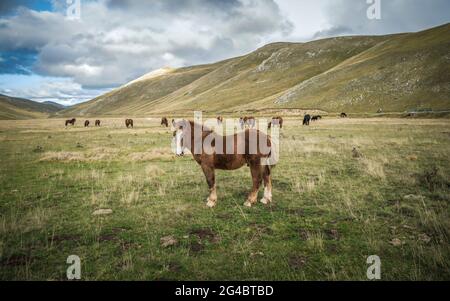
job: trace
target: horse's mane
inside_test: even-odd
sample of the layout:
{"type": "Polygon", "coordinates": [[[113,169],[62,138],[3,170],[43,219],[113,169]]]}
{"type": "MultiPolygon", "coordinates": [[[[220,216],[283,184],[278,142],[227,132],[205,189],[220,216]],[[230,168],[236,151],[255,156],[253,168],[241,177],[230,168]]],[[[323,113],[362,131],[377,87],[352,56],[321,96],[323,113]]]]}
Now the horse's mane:
{"type": "Polygon", "coordinates": [[[203,126],[199,124],[194,122],[194,121],[189,120],[188,122],[189,122],[191,129],[194,129],[196,125],[197,126],[202,127],[202,131],[204,132],[208,132],[211,133],[214,131],[208,127],[203,125],[203,126]]]}

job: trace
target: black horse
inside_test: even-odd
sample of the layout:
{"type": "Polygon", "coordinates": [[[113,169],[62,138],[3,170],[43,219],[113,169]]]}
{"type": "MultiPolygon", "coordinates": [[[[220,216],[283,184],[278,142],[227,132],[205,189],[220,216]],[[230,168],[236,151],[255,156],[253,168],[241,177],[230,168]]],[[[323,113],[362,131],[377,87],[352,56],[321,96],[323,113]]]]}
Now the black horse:
{"type": "Polygon", "coordinates": [[[303,125],[309,126],[310,124],[311,119],[311,115],[307,114],[306,116],[305,114],[303,121],[303,125]]]}
{"type": "Polygon", "coordinates": [[[348,117],[346,113],[341,113],[340,116],[342,118],[347,118],[348,117]]]}
{"type": "Polygon", "coordinates": [[[67,120],[65,122],[65,126],[68,126],[69,124],[73,126],[75,125],[76,120],[74,117],[73,119],[67,120]]]}
{"type": "Polygon", "coordinates": [[[316,115],[312,117],[311,120],[312,121],[317,121],[323,118],[321,117],[323,116],[317,115],[316,115]]]}

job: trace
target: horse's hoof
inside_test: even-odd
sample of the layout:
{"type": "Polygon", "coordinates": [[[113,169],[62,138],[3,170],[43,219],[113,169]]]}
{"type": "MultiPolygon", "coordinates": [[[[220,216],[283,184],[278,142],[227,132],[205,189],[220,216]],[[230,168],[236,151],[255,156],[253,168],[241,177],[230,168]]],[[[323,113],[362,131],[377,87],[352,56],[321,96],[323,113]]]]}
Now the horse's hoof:
{"type": "Polygon", "coordinates": [[[271,200],[268,199],[264,197],[264,198],[261,199],[260,202],[265,205],[269,205],[267,204],[271,203],[271,200]]]}
{"type": "Polygon", "coordinates": [[[250,201],[246,201],[244,204],[245,207],[250,207],[248,208],[252,207],[252,203],[250,201]]]}
{"type": "Polygon", "coordinates": [[[206,206],[210,208],[214,208],[216,206],[216,202],[209,200],[208,200],[206,204],[206,206]]]}

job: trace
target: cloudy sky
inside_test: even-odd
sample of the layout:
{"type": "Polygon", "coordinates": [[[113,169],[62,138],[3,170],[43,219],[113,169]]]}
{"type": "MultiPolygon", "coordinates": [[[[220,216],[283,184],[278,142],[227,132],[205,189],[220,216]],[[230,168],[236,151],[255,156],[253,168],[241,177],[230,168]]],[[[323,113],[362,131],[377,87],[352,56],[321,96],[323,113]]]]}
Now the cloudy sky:
{"type": "Polygon", "coordinates": [[[153,70],[165,67],[178,67],[211,62],[248,53],[265,44],[276,41],[292,41],[303,42],[331,36],[369,34],[382,34],[417,31],[450,22],[450,0],[189,0],[24,0],[0,0],[0,93],[40,101],[51,100],[66,104],[72,104],[88,100],[153,70]],[[367,10],[373,1],[381,1],[381,20],[367,18],[367,10]],[[80,9],[75,5],[80,1],[80,9]]]}

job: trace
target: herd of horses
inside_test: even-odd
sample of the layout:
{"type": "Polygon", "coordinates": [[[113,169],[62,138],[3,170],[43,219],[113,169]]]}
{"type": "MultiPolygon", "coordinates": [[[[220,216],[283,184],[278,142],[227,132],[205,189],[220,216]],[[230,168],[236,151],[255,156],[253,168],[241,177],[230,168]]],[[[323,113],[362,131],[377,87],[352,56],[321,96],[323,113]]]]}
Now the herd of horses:
{"type": "MultiPolygon", "coordinates": [[[[271,155],[277,151],[273,147],[271,136],[265,133],[259,131],[256,127],[256,119],[250,116],[240,117],[239,121],[242,131],[229,136],[222,136],[218,134],[213,130],[205,126],[186,120],[176,121],[172,118],[172,125],[175,130],[173,134],[173,144],[176,148],[176,156],[183,156],[185,149],[189,149],[194,159],[200,166],[206,179],[209,189],[209,195],[206,201],[206,205],[211,208],[217,206],[217,190],[215,176],[215,170],[236,170],[246,165],[250,168],[252,180],[252,188],[243,206],[251,207],[256,204],[259,190],[262,183],[264,184],[264,194],[260,201],[261,203],[266,205],[272,202],[272,183],[271,172],[277,163],[270,161],[271,155]],[[216,151],[216,145],[220,145],[227,150],[231,147],[231,151],[225,153],[216,151]],[[203,148],[205,140],[208,140],[212,149],[207,150],[203,148]],[[238,149],[238,141],[244,142],[244,151],[238,149]],[[265,145],[270,150],[266,151],[261,151],[261,145],[265,145]],[[199,129],[202,135],[194,135],[195,129],[199,129]],[[195,145],[201,145],[200,152],[196,152],[195,145]],[[249,137],[258,137],[255,142],[249,137]],[[256,147],[252,147],[251,143],[256,143],[256,147]]],[[[312,116],[306,113],[303,120],[303,125],[309,126],[311,121],[317,121],[323,118],[319,115],[312,116]]],[[[269,129],[274,126],[283,127],[283,118],[279,116],[272,118],[268,124],[269,129]]],[[[134,124],[133,119],[126,119],[125,124],[127,128],[133,128],[134,124]]],[[[169,127],[169,122],[166,117],[162,117],[160,126],[169,127]]],[[[75,125],[76,119],[66,120],[65,125],[75,125]]],[[[223,116],[217,116],[217,124],[220,126],[223,122],[223,116]]],[[[100,126],[101,120],[95,120],[95,126],[100,126]]],[[[347,118],[347,113],[341,113],[340,118],[347,118]]],[[[87,119],[84,124],[87,128],[90,123],[87,119]]]]}
{"type": "MultiPolygon", "coordinates": [[[[241,129],[250,128],[256,128],[256,121],[255,117],[249,116],[239,117],[239,122],[241,129]]],[[[322,119],[322,115],[316,115],[312,116],[309,114],[305,114],[303,121],[303,125],[309,126],[311,121],[317,121],[322,119]]],[[[268,129],[271,129],[272,126],[279,126],[281,129],[283,126],[283,118],[279,116],[272,118],[268,125],[268,129]]],[[[128,128],[134,128],[134,123],[133,119],[125,119],[125,126],[128,128]]],[[[75,118],[64,121],[66,127],[70,125],[74,126],[76,122],[75,118]]],[[[166,117],[162,117],[161,122],[161,126],[169,127],[169,122],[166,117]]],[[[218,125],[223,125],[223,117],[218,115],[217,120],[218,125]]],[[[101,120],[95,120],[95,126],[100,128],[101,124],[101,120]]],[[[87,120],[83,123],[85,127],[89,127],[91,121],[87,120]]],[[[340,116],[342,118],[346,118],[348,117],[346,113],[341,113],[340,116]]],[[[172,125],[175,125],[175,120],[172,118],[172,125]]]]}

